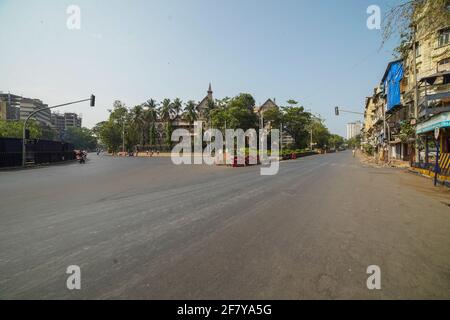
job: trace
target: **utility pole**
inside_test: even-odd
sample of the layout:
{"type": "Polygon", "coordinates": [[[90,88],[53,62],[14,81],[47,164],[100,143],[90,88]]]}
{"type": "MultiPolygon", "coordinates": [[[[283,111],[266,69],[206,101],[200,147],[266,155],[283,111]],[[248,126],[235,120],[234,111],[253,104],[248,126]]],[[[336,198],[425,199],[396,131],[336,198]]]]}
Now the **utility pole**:
{"type": "MultiPolygon", "coordinates": [[[[386,116],[385,105],[382,105],[383,115],[383,144],[385,147],[386,149],[386,144],[389,143],[389,138],[387,136],[386,131],[387,133],[386,126],[386,116]]],[[[389,145],[387,148],[388,156],[388,161],[389,159],[389,145]]],[[[383,157],[384,158],[384,155],[383,153],[383,157]]],[[[385,160],[383,159],[383,161],[385,160]]]]}
{"type": "Polygon", "coordinates": [[[279,138],[280,142],[280,149],[279,147],[280,151],[279,156],[283,157],[282,150],[283,152],[283,125],[281,122],[280,127],[280,134],[279,138]]]}
{"type": "Polygon", "coordinates": [[[124,123],[125,125],[125,120],[123,117],[122,122],[122,153],[125,153],[125,128],[124,123]]]}
{"type": "MultiPolygon", "coordinates": [[[[417,78],[417,53],[416,32],[416,28],[417,27],[413,26],[413,71],[414,93],[414,114],[415,124],[417,127],[418,117],[418,95],[419,97],[417,78]]],[[[417,132],[415,135],[415,162],[419,162],[420,160],[420,156],[419,149],[417,143],[417,132]]]]}
{"type": "MultiPolygon", "coordinates": [[[[313,150],[313,125],[311,122],[310,135],[310,148],[312,152],[313,150]]],[[[319,120],[320,123],[322,123],[322,119],[321,114],[315,113],[313,113],[311,109],[309,109],[312,116],[314,119],[314,117],[319,120]]],[[[338,109],[337,109],[338,113],[337,111],[338,115],[339,113],[338,109]]],[[[337,108],[338,108],[339,107],[335,107],[337,108]]]]}

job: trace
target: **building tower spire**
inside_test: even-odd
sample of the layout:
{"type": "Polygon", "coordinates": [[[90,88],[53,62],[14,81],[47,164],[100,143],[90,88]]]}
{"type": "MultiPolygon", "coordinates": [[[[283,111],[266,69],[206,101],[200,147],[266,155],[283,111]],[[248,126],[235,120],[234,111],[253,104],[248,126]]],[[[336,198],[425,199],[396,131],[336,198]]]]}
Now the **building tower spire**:
{"type": "Polygon", "coordinates": [[[212,90],[211,83],[209,83],[209,87],[207,92],[208,94],[208,98],[211,100],[213,100],[213,92],[212,90]]]}

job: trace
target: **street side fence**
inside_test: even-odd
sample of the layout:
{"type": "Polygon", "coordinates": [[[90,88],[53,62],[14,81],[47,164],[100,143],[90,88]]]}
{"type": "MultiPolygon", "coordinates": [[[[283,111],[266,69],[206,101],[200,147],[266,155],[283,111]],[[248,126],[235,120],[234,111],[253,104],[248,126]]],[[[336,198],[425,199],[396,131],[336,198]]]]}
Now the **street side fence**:
{"type": "MultiPolygon", "coordinates": [[[[27,153],[27,163],[36,164],[45,164],[73,160],[77,158],[74,152],[74,147],[72,144],[61,142],[35,139],[30,141],[29,139],[26,147],[27,153]]],[[[12,138],[0,138],[0,167],[20,167],[22,164],[22,139],[12,138]]]]}
{"type": "MultiPolygon", "coordinates": [[[[450,177],[450,153],[441,153],[439,158],[438,165],[438,174],[445,176],[450,177]]],[[[436,165],[435,161],[431,161],[428,163],[417,163],[417,162],[412,164],[412,167],[415,168],[429,171],[430,173],[434,173],[436,170],[436,165]]]]}
{"type": "Polygon", "coordinates": [[[437,178],[437,181],[446,184],[450,183],[450,153],[442,153],[439,158],[437,172],[436,171],[436,163],[413,163],[411,170],[431,178],[437,178]]]}

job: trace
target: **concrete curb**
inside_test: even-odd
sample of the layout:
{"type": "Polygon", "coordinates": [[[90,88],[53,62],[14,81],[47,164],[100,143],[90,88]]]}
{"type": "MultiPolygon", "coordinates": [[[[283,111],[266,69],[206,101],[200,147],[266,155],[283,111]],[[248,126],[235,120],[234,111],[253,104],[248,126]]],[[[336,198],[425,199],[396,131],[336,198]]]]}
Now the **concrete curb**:
{"type": "Polygon", "coordinates": [[[0,168],[0,172],[1,172],[22,171],[27,170],[42,168],[54,166],[60,166],[69,164],[79,161],[75,159],[76,160],[71,160],[60,162],[55,163],[51,163],[35,165],[30,165],[23,167],[6,167],[0,168]]]}
{"type": "MultiPolygon", "coordinates": [[[[412,168],[408,169],[408,172],[431,180],[434,180],[434,173],[429,173],[429,171],[424,169],[419,169],[412,168]]],[[[438,184],[444,186],[449,187],[450,189],[450,180],[446,179],[443,180],[438,178],[438,184]]]]}

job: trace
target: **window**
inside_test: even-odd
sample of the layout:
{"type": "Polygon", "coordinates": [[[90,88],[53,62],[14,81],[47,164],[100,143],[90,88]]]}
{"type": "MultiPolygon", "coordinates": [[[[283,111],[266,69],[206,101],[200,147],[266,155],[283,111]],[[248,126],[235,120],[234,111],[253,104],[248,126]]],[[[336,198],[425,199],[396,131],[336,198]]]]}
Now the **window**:
{"type": "Polygon", "coordinates": [[[416,57],[419,57],[421,54],[421,50],[420,43],[418,42],[416,42],[415,47],[415,53],[416,57]]]}
{"type": "Polygon", "coordinates": [[[444,29],[440,31],[439,30],[438,45],[440,47],[446,45],[449,43],[450,33],[450,28],[446,28],[448,29],[444,29]]]}
{"type": "Polygon", "coordinates": [[[450,58],[446,58],[438,62],[437,71],[440,72],[445,71],[449,71],[450,69],[450,58]]]}
{"type": "Polygon", "coordinates": [[[401,80],[400,85],[400,91],[401,93],[405,93],[407,89],[408,84],[407,77],[405,77],[401,80]]]}

